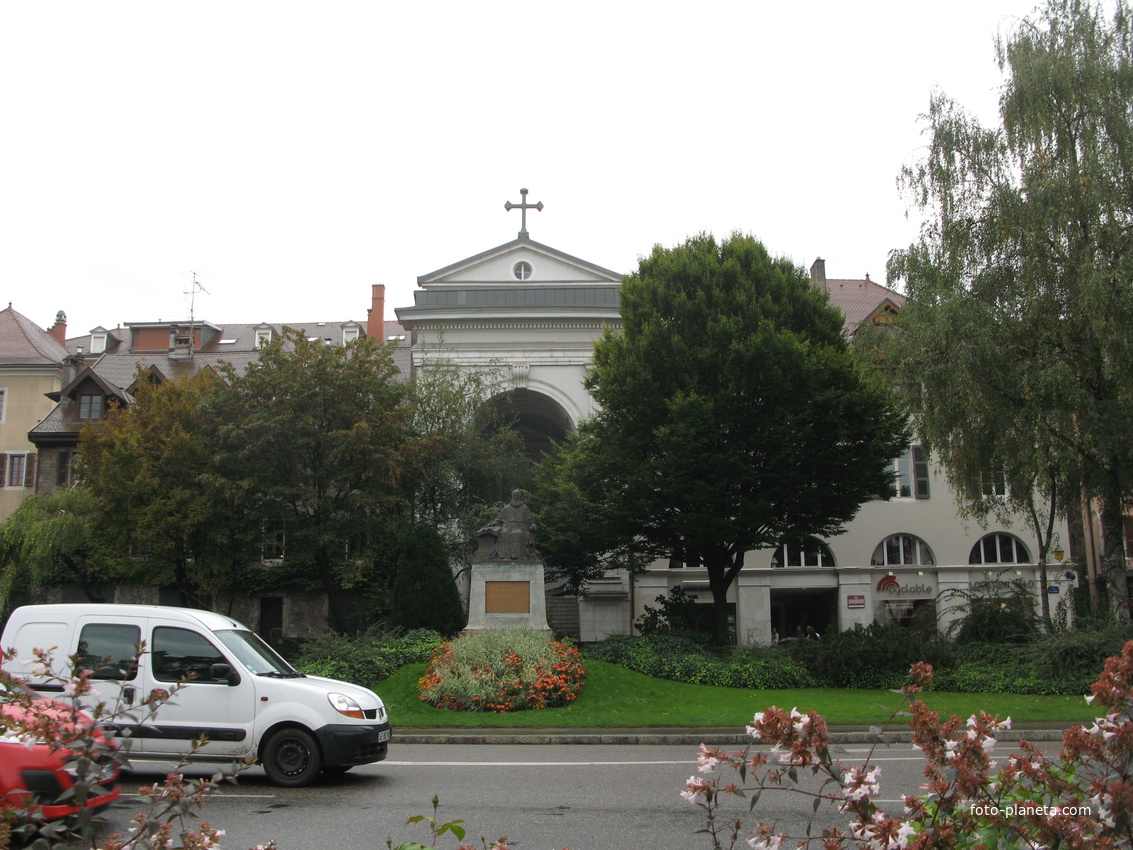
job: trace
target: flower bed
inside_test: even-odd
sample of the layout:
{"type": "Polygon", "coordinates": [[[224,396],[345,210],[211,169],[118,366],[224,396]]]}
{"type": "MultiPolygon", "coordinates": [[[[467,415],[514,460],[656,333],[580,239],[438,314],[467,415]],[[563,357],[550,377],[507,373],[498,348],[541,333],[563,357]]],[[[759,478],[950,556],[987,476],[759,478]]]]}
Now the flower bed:
{"type": "Polygon", "coordinates": [[[439,708],[462,711],[502,712],[559,707],[571,703],[581,690],[585,675],[578,650],[572,645],[551,639],[545,632],[510,629],[472,633],[441,645],[419,683],[421,700],[439,708]]]}

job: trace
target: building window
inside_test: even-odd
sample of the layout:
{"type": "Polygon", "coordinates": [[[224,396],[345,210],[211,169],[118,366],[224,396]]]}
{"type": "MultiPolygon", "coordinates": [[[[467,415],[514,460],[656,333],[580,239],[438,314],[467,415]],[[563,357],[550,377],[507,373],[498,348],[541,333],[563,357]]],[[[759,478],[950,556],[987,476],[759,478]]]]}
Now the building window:
{"type": "Polygon", "coordinates": [[[281,522],[263,521],[261,527],[261,561],[266,564],[282,562],[285,557],[286,553],[286,536],[285,525],[281,522]]]}
{"type": "Polygon", "coordinates": [[[1002,471],[989,471],[981,476],[981,490],[984,497],[991,498],[1006,498],[1009,494],[1009,489],[1006,476],[1002,471]]]}
{"type": "Polygon", "coordinates": [[[1028,550],[1022,542],[1010,534],[1002,533],[993,533],[985,536],[973,546],[969,558],[969,564],[978,565],[1001,564],[1030,564],[1031,560],[1028,550]]]}
{"type": "Polygon", "coordinates": [[[103,399],[102,395],[92,394],[80,396],[79,403],[79,418],[83,420],[94,419],[99,419],[102,417],[103,399]]]}
{"type": "Polygon", "coordinates": [[[3,424],[5,420],[6,408],[6,396],[7,392],[6,388],[0,388],[0,424],[3,424]]]}
{"type": "Polygon", "coordinates": [[[896,495],[901,498],[929,499],[929,473],[927,459],[921,445],[912,445],[893,461],[892,466],[896,495]]]}
{"type": "Polygon", "coordinates": [[[916,600],[900,600],[896,601],[880,600],[875,604],[875,622],[930,634],[935,633],[937,626],[937,615],[935,599],[918,599],[916,600]]]}
{"type": "Polygon", "coordinates": [[[272,333],[270,329],[256,329],[256,348],[262,348],[272,341],[272,333]]]}
{"type": "Polygon", "coordinates": [[[361,330],[357,327],[348,327],[343,329],[343,344],[346,345],[358,339],[361,330]]]}
{"type": "Polygon", "coordinates": [[[56,486],[66,486],[71,484],[73,473],[74,451],[70,449],[64,449],[59,451],[57,455],[56,478],[56,486]]]}
{"type": "Polygon", "coordinates": [[[531,277],[533,270],[531,264],[525,261],[517,262],[513,267],[513,274],[517,280],[526,280],[531,277]]]}
{"type": "Polygon", "coordinates": [[[12,454],[8,454],[8,469],[6,485],[10,487],[19,487],[23,485],[26,468],[26,455],[12,454]]]}
{"type": "Polygon", "coordinates": [[[0,456],[0,482],[7,487],[33,487],[35,478],[35,467],[36,455],[32,453],[7,453],[0,456]]]}
{"type": "Polygon", "coordinates": [[[107,338],[107,333],[97,333],[92,335],[90,354],[99,354],[104,352],[106,348],[107,338]]]}
{"type": "Polygon", "coordinates": [[[897,534],[889,537],[878,544],[871,559],[871,566],[879,567],[894,566],[932,566],[936,563],[931,550],[925,542],[916,536],[905,534],[897,534]]]}
{"type": "Polygon", "coordinates": [[[801,541],[781,544],[775,551],[771,564],[772,568],[795,567],[832,567],[836,566],[832,552],[826,544],[817,538],[813,537],[807,537],[801,541]]]}

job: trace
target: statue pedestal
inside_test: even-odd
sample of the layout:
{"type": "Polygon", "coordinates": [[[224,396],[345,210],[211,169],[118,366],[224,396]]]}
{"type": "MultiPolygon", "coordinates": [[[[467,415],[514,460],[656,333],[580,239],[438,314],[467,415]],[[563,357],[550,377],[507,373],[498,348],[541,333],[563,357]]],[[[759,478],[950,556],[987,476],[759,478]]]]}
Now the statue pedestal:
{"type": "Polygon", "coordinates": [[[544,568],[542,562],[522,561],[505,562],[478,562],[472,564],[467,631],[478,631],[490,629],[523,628],[551,631],[547,621],[544,582],[544,568]]]}

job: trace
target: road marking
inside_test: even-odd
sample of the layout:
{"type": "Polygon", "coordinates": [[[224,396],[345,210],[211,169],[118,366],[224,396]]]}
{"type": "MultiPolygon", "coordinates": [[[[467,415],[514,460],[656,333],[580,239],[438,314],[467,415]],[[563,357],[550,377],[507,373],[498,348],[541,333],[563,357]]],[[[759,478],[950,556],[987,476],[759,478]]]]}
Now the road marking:
{"type": "MultiPolygon", "coordinates": [[[[657,766],[686,765],[695,767],[696,763],[694,759],[682,759],[678,760],[614,761],[427,761],[420,760],[410,761],[386,760],[375,764],[389,766],[422,767],[430,766],[447,767],[467,766],[472,767],[490,767],[494,766],[509,767],[570,766],[657,766]]],[[[869,759],[869,763],[892,762],[925,762],[924,756],[918,753],[907,756],[875,756],[869,759]]],[[[854,751],[854,755],[865,755],[869,750],[854,751]]],[[[844,762],[853,763],[855,758],[845,758],[844,762]]],[[[772,761],[768,763],[772,767],[778,766],[772,761]]]]}
{"type": "MultiPolygon", "coordinates": [[[[209,795],[209,799],[217,798],[230,799],[273,799],[277,796],[273,794],[239,794],[223,793],[215,791],[209,795]]],[[[138,794],[122,794],[121,798],[142,799],[151,799],[148,797],[144,797],[138,794]]]]}
{"type": "Polygon", "coordinates": [[[615,767],[620,764],[629,767],[644,765],[654,765],[693,764],[688,758],[683,758],[670,762],[391,762],[378,762],[377,765],[390,765],[396,767],[567,767],[615,767]]]}

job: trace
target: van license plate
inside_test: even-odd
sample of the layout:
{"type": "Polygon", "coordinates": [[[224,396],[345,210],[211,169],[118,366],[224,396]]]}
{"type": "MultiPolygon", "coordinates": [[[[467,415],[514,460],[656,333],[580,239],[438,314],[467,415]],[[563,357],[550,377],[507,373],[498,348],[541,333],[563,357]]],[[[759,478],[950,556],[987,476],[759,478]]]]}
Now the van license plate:
{"type": "Polygon", "coordinates": [[[379,743],[384,742],[390,740],[391,734],[391,730],[384,730],[379,732],[379,743]]]}

